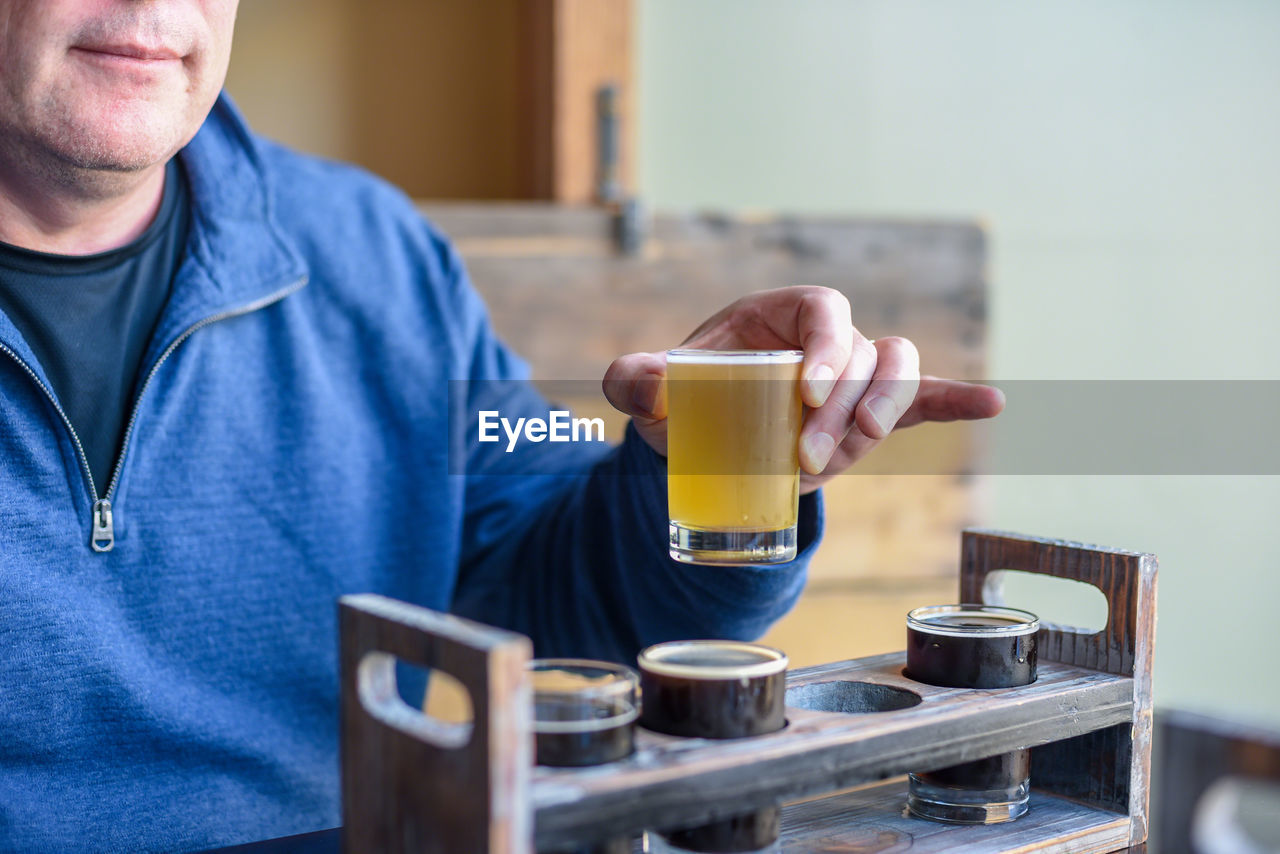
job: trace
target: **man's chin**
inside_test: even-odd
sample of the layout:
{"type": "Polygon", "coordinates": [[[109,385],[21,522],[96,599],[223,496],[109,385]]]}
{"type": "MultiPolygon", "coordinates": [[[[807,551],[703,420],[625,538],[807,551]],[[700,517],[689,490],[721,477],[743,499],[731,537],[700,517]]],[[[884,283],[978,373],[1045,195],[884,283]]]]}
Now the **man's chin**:
{"type": "Polygon", "coordinates": [[[62,152],[62,159],[70,166],[83,172],[126,175],[141,172],[167,160],[166,156],[158,155],[148,152],[144,153],[109,145],[98,147],[83,147],[75,150],[62,152]]]}
{"type": "Polygon", "coordinates": [[[159,124],[150,116],[130,118],[116,118],[103,122],[81,122],[64,132],[58,134],[54,146],[58,158],[68,165],[81,170],[113,173],[130,173],[142,171],[168,160],[179,146],[178,131],[159,124]]]}

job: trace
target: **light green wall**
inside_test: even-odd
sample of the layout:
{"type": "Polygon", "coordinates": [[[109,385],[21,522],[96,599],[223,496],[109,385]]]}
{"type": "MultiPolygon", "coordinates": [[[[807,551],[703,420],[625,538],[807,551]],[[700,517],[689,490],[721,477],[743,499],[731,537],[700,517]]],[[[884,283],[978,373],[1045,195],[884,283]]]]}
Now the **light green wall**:
{"type": "MultiPolygon", "coordinates": [[[[980,218],[991,242],[991,376],[996,379],[1280,379],[1280,44],[1280,2],[1221,2],[1001,2],[986,0],[639,0],[640,189],[653,207],[758,208],[875,215],[980,218]]],[[[1249,643],[1274,655],[1280,594],[1280,477],[993,477],[988,525],[1157,552],[1162,566],[1156,681],[1158,702],[1280,723],[1280,684],[1249,643]]],[[[1223,435],[1249,428],[1222,412],[1223,435]]]]}

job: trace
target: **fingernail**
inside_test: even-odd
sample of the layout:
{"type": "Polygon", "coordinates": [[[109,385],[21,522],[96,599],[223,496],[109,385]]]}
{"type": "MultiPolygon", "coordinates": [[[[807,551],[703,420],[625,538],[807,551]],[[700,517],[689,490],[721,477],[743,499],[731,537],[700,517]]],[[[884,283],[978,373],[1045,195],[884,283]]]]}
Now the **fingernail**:
{"type": "Polygon", "coordinates": [[[821,472],[827,465],[835,449],[835,442],[832,436],[824,432],[817,432],[805,438],[802,442],[802,449],[804,454],[810,462],[810,468],[814,473],[821,472]]]}
{"type": "Polygon", "coordinates": [[[825,402],[831,391],[834,384],[835,376],[833,369],[825,364],[820,364],[811,371],[807,381],[811,398],[814,402],[814,406],[820,406],[825,402]]]}
{"type": "Polygon", "coordinates": [[[632,397],[632,403],[636,408],[645,413],[654,413],[660,386],[660,378],[653,374],[646,374],[645,376],[637,380],[633,388],[632,397]]]}
{"type": "Polygon", "coordinates": [[[867,410],[881,430],[882,434],[887,435],[892,429],[898,417],[898,408],[892,399],[883,395],[878,395],[867,401],[866,406],[867,410]]]}

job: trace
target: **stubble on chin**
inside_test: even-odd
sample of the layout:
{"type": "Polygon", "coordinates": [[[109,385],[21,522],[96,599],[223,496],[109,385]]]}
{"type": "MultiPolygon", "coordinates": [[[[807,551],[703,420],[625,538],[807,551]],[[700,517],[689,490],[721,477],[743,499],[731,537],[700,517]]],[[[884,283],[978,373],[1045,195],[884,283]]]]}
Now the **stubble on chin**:
{"type": "Polygon", "coordinates": [[[153,169],[166,163],[195,131],[186,129],[186,103],[173,106],[148,102],[94,102],[81,93],[52,92],[38,102],[37,115],[21,130],[0,127],[0,136],[5,138],[10,168],[17,167],[44,186],[86,200],[111,198],[128,190],[153,169]]]}
{"type": "Polygon", "coordinates": [[[136,94],[122,95],[76,91],[72,86],[63,91],[52,93],[44,99],[36,129],[51,153],[71,167],[83,170],[127,173],[141,171],[167,159],[195,130],[185,131],[185,125],[193,123],[189,120],[190,107],[185,94],[164,92],[149,96],[136,94]]]}

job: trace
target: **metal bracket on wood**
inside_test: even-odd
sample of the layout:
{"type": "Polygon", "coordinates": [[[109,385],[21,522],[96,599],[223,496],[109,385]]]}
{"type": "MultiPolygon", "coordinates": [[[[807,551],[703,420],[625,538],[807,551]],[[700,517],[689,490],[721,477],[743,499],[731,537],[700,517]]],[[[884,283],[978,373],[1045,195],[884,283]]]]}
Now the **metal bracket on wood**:
{"type": "Polygon", "coordinates": [[[596,201],[610,210],[613,242],[619,254],[626,256],[638,255],[643,245],[645,236],[643,208],[638,198],[625,195],[619,174],[620,120],[617,107],[618,86],[611,83],[597,89],[596,104],[597,161],[596,166],[596,201]]]}

